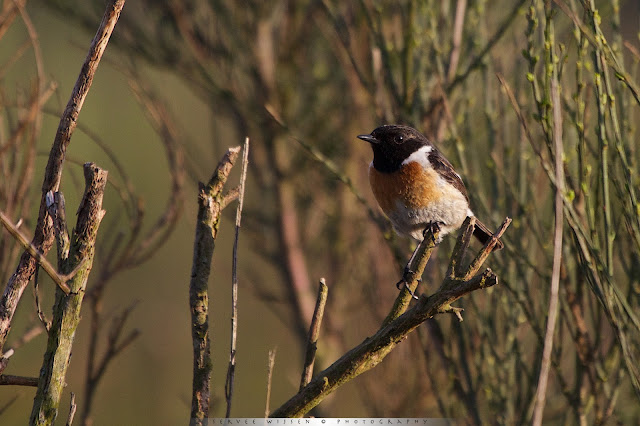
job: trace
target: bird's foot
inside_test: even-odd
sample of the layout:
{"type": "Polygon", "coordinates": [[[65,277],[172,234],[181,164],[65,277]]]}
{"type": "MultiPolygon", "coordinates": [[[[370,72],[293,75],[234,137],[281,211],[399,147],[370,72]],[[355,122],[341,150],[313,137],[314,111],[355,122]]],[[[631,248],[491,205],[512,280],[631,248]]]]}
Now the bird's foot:
{"type": "MultiPolygon", "coordinates": [[[[407,282],[404,278],[402,279],[396,283],[396,286],[398,290],[403,290],[401,289],[405,288],[414,300],[418,300],[418,298],[414,291],[412,291],[410,287],[409,287],[407,282]]],[[[405,273],[404,277],[405,277],[410,273],[414,273],[407,268],[405,268],[405,273]]],[[[417,280],[418,286],[422,281],[421,279],[417,279],[417,280]]]]}
{"type": "MultiPolygon", "coordinates": [[[[429,222],[423,231],[423,238],[426,238],[427,234],[429,234],[433,236],[435,233],[439,232],[444,224],[443,222],[439,222],[435,221],[433,222],[429,222]]],[[[436,244],[440,242],[441,238],[434,242],[436,242],[436,244]]]]}

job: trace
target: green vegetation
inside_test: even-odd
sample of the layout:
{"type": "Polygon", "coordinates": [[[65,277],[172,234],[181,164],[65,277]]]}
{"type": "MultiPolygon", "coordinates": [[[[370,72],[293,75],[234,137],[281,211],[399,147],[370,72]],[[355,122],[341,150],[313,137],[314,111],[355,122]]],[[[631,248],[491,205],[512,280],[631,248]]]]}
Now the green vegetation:
{"type": "MultiPolygon", "coordinates": [[[[316,280],[325,276],[329,293],[317,350],[316,371],[324,369],[381,326],[397,295],[395,285],[411,251],[408,241],[395,236],[373,200],[367,180],[370,149],[355,137],[385,123],[408,123],[435,141],[464,178],[476,216],[496,228],[507,215],[514,220],[504,237],[505,249],[492,255],[487,263],[499,278],[498,285],[463,297],[455,305],[464,308],[462,323],[453,315],[440,315],[420,326],[380,364],[322,402],[312,413],[317,416],[462,417],[473,423],[525,424],[533,419],[551,296],[555,218],[561,217],[563,236],[559,269],[558,305],[543,424],[640,423],[640,243],[639,160],[636,123],[640,117],[640,58],[639,7],[635,1],[556,0],[506,1],[276,1],[191,0],[180,2],[128,1],[110,43],[111,60],[125,77],[148,120],[164,147],[168,172],[153,185],[157,193],[171,193],[168,203],[146,215],[123,162],[128,152],[105,150],[116,166],[103,165],[118,184],[111,193],[122,213],[105,216],[101,229],[125,229],[98,235],[99,244],[87,290],[92,295],[83,319],[96,330],[102,322],[100,299],[124,270],[142,270],[161,247],[189,253],[192,241],[175,248],[168,237],[180,221],[195,222],[195,196],[183,196],[212,172],[220,157],[201,154],[208,143],[220,153],[250,136],[251,150],[242,228],[245,251],[239,255],[239,357],[250,350],[248,340],[265,332],[242,327],[254,313],[243,309],[244,299],[284,320],[268,327],[274,337],[288,328],[295,347],[277,350],[273,381],[281,380],[270,404],[273,409],[296,393],[301,365],[278,364],[282,352],[303,352],[316,298],[316,280]],[[199,141],[188,135],[194,121],[180,106],[185,100],[162,83],[167,75],[177,80],[189,98],[197,100],[211,121],[198,123],[199,141]]],[[[85,30],[89,40],[103,13],[103,2],[61,1],[32,3],[85,30]]],[[[444,279],[454,240],[448,237],[433,254],[418,292],[433,293],[444,279]]],[[[11,136],[22,122],[11,115],[47,100],[51,93],[40,75],[40,92],[14,102],[3,100],[3,133],[11,136]]],[[[212,336],[214,358],[211,394],[224,400],[223,364],[215,361],[228,356],[226,339],[212,336]]],[[[0,233],[0,276],[5,281],[14,272],[18,252],[9,233],[0,233]]],[[[266,374],[252,374],[251,389],[242,385],[243,362],[238,362],[235,398],[261,401],[266,374]]],[[[13,219],[34,217],[24,190],[17,201],[0,190],[0,209],[13,219]]],[[[21,174],[11,150],[1,149],[12,139],[1,136],[0,162],[7,177],[21,174]]],[[[216,275],[209,282],[210,303],[217,303],[229,281],[216,275]]],[[[171,283],[173,295],[188,316],[186,271],[183,284],[171,283]]],[[[51,135],[40,135],[34,116],[28,122],[39,149],[49,150],[51,135]]],[[[20,133],[14,144],[25,158],[36,157],[28,138],[20,133]]],[[[42,172],[29,166],[23,180],[37,189],[42,172]]],[[[232,416],[262,416],[262,410],[246,410],[235,401],[232,416]]],[[[118,410],[117,402],[92,400],[95,409],[118,410]]],[[[126,292],[117,292],[119,310],[133,302],[126,292]]],[[[223,415],[224,403],[213,399],[211,415],[223,415]]],[[[89,338],[88,358],[96,357],[96,338],[89,338]]],[[[226,325],[228,318],[210,308],[209,316],[226,325]]],[[[177,392],[165,390],[162,400],[173,405],[177,392]]],[[[233,222],[223,215],[220,233],[233,222]]],[[[267,351],[251,354],[266,363],[267,351]]],[[[0,81],[4,93],[11,99],[12,89],[0,81]]],[[[133,344],[119,359],[137,350],[133,344]]],[[[0,64],[11,64],[6,51],[0,64]]]]}

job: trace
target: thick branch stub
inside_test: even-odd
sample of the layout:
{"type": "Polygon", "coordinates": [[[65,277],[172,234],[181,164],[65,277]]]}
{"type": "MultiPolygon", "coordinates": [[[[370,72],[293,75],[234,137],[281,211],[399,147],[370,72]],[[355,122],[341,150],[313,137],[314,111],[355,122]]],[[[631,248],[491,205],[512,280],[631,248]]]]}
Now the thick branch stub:
{"type": "Polygon", "coordinates": [[[308,384],[312,377],[313,370],[317,348],[317,344],[325,307],[328,295],[328,286],[327,286],[324,278],[321,278],[314,312],[311,322],[305,355],[305,358],[301,380],[299,389],[301,390],[308,384]]]}
{"type": "Polygon", "coordinates": [[[48,342],[39,378],[38,386],[30,419],[30,424],[45,425],[52,424],[56,417],[65,382],[66,373],[69,362],[76,329],[80,319],[80,312],[87,282],[92,266],[98,229],[105,212],[102,208],[102,201],[108,173],[92,163],[86,163],[84,167],[85,179],[85,192],[80,204],[76,225],[73,235],[68,258],[60,261],[63,273],[67,274],[81,266],[68,283],[70,290],[68,295],[61,291],[57,290],[48,342]]]}
{"type": "Polygon", "coordinates": [[[228,176],[240,152],[240,146],[228,150],[221,160],[211,178],[207,184],[199,183],[198,208],[198,214],[195,232],[192,266],[189,290],[189,299],[191,315],[191,324],[193,347],[193,370],[191,416],[191,424],[196,425],[206,424],[206,419],[209,413],[211,368],[210,343],[208,325],[208,311],[209,303],[208,282],[211,270],[211,263],[224,199],[222,191],[228,176]]]}

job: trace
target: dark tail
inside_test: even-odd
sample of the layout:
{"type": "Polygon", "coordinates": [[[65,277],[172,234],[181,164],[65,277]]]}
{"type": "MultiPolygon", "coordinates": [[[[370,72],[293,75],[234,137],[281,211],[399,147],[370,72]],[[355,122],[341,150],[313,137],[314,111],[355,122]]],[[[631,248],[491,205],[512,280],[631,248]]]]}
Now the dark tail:
{"type": "MultiPolygon", "coordinates": [[[[484,245],[489,241],[493,234],[486,225],[485,225],[476,218],[476,221],[474,231],[474,236],[484,245]]],[[[497,242],[493,250],[495,251],[500,250],[505,246],[499,239],[497,242]]]]}

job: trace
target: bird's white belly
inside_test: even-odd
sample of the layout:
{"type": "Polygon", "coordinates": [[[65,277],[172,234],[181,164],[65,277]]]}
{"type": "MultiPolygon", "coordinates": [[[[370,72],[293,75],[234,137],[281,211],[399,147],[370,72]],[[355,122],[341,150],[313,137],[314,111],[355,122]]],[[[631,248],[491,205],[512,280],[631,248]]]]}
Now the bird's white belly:
{"type": "Polygon", "coordinates": [[[467,201],[461,193],[459,197],[455,196],[442,197],[437,201],[425,207],[416,209],[407,207],[401,202],[396,202],[396,208],[388,215],[394,227],[399,234],[412,236],[415,240],[422,240],[425,227],[434,221],[440,225],[440,237],[458,229],[467,216],[473,216],[473,212],[468,207],[467,201]]]}

